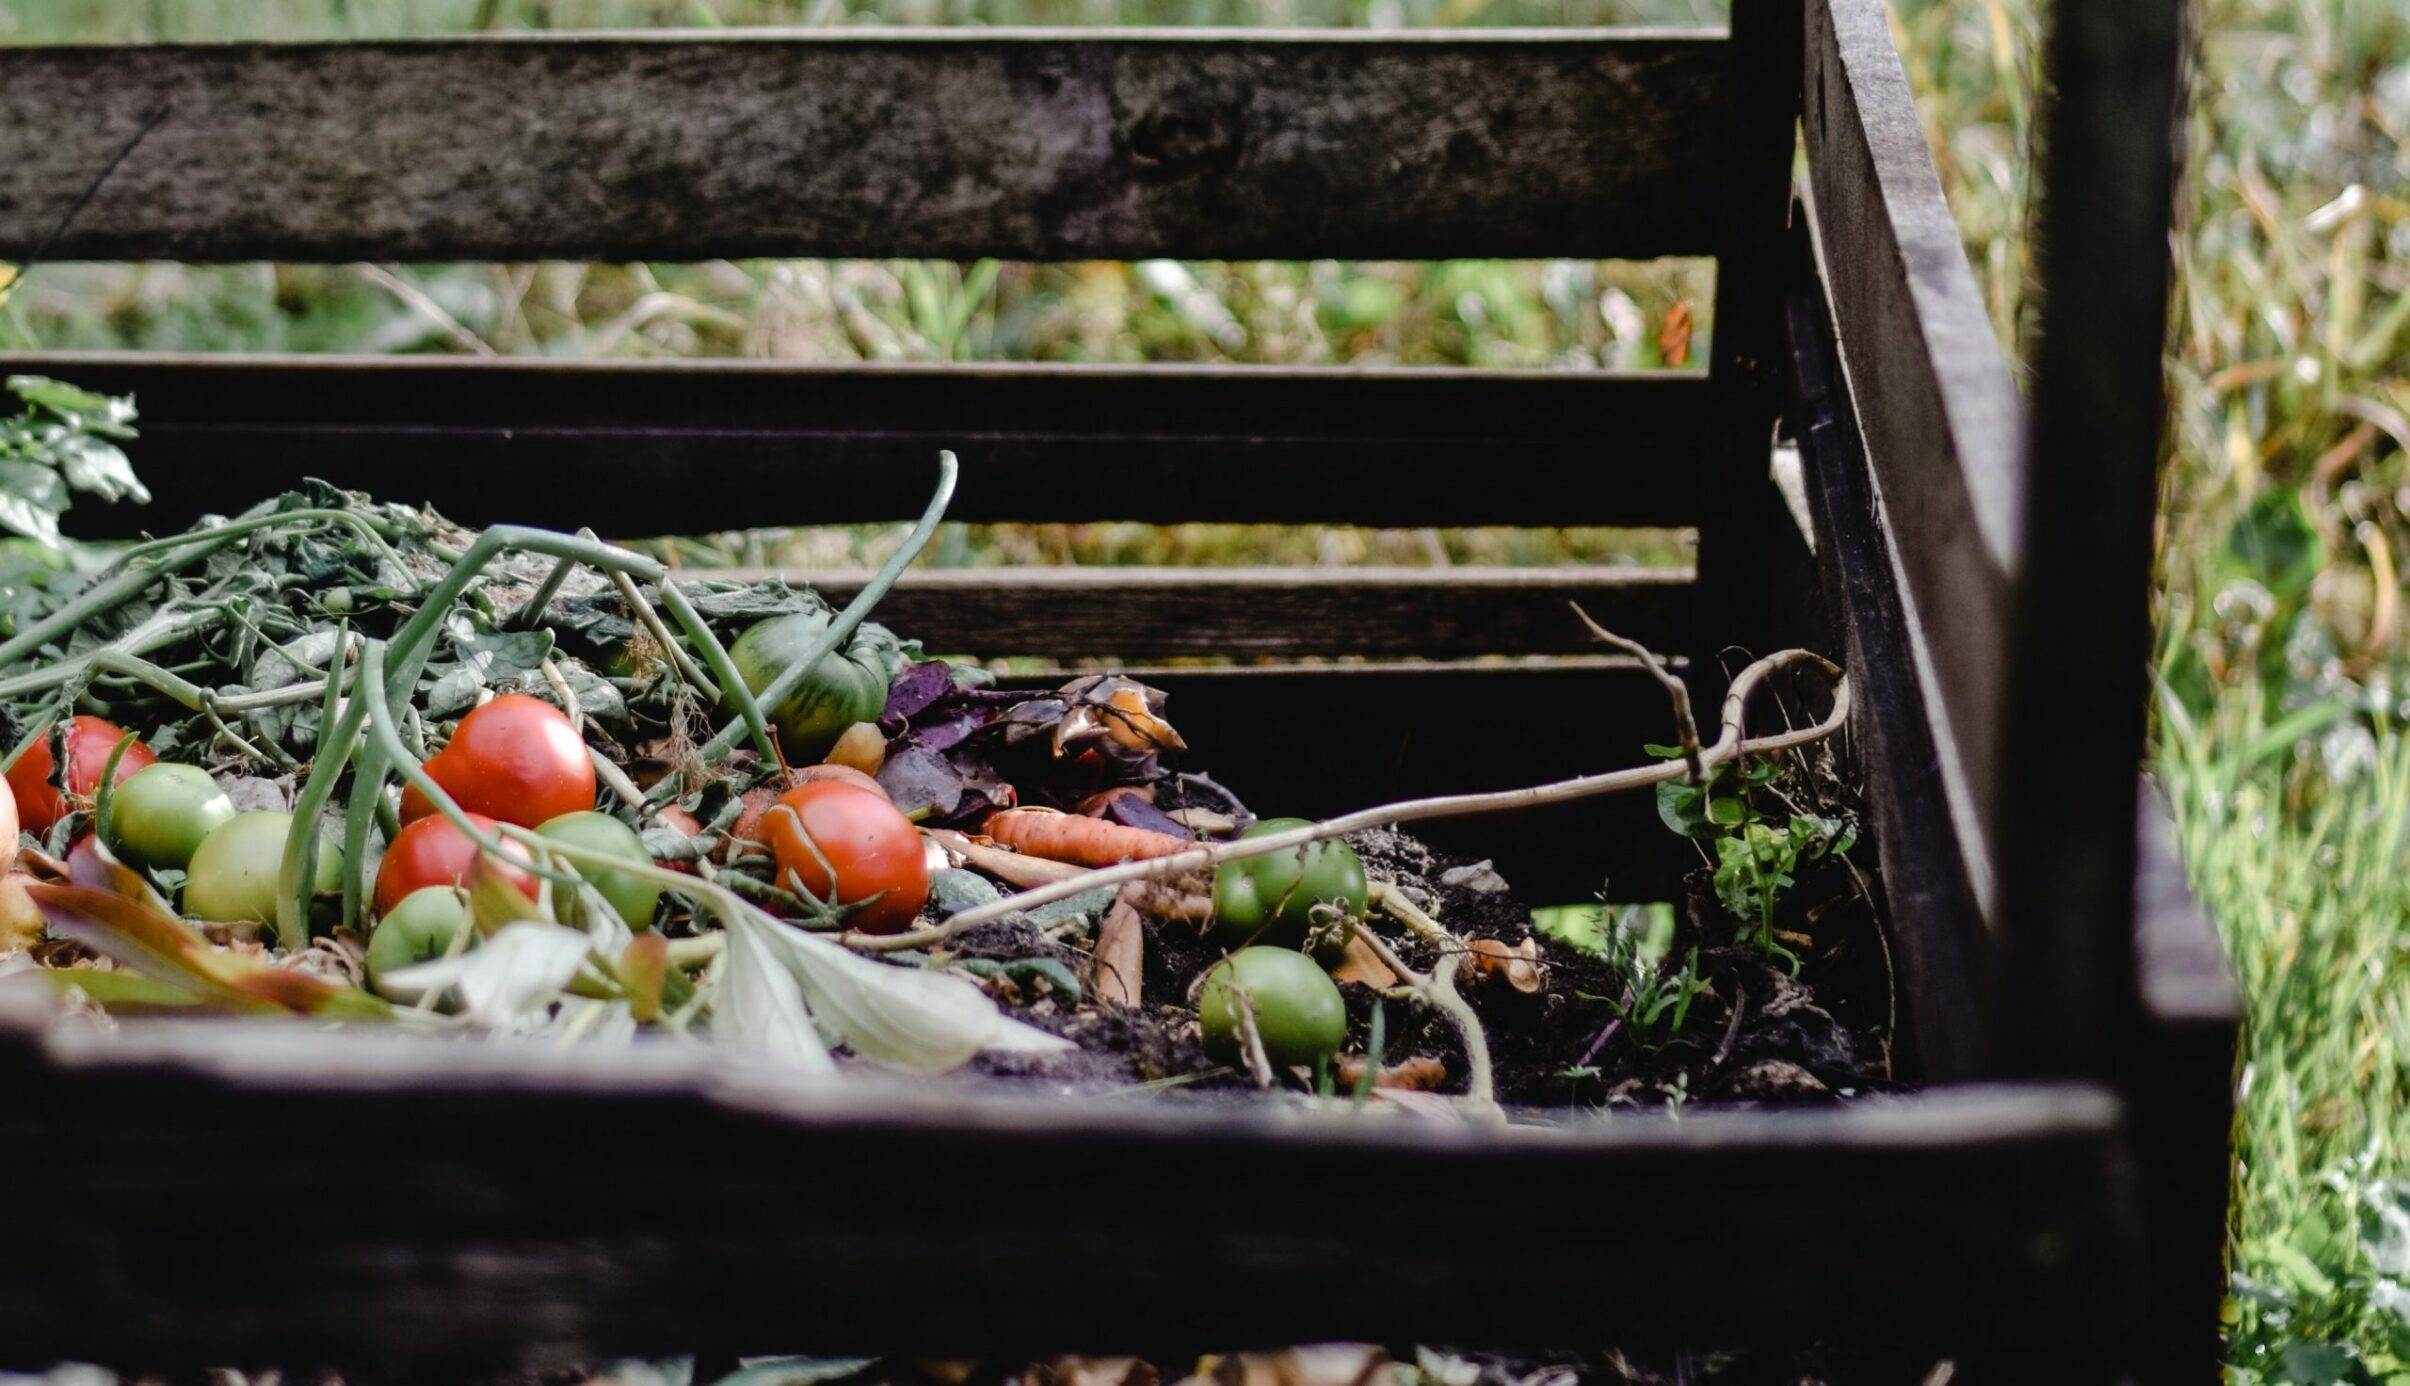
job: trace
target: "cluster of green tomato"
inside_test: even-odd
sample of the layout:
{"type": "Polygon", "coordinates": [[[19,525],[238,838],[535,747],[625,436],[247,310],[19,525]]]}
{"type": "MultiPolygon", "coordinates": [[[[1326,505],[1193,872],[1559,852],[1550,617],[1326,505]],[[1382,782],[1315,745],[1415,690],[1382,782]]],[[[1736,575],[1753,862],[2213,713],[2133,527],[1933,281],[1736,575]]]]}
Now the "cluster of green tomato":
{"type": "MultiPolygon", "coordinates": [[[[1361,860],[1343,841],[1324,840],[1293,849],[1224,863],[1216,869],[1213,914],[1222,935],[1241,946],[1207,972],[1199,997],[1199,1016],[1207,1051],[1226,1060],[1241,1057],[1247,1013],[1268,1060],[1283,1066],[1315,1065],[1337,1053],[1346,1038],[1346,1016],[1342,997],[1320,959],[1335,963],[1344,951],[1346,930],[1332,926],[1364,912],[1370,893],[1361,860]]],[[[1306,820],[1287,818],[1260,821],[1243,836],[1257,837],[1307,826],[1306,820]]]]}
{"type": "MultiPolygon", "coordinates": [[[[158,761],[114,786],[101,835],[120,859],[138,867],[184,871],[183,913],[204,922],[269,924],[277,914],[279,873],[294,817],[276,809],[239,812],[211,775],[196,766],[158,761]]],[[[441,955],[457,946],[470,921],[460,883],[476,844],[438,814],[415,821],[397,839],[381,867],[377,884],[381,915],[370,937],[365,963],[372,981],[393,970],[441,955]]],[[[557,841],[639,863],[651,861],[635,831],[605,813],[581,809],[549,818],[535,830],[557,841]]],[[[661,893],[659,886],[630,874],[582,864],[577,869],[631,929],[650,926],[661,893]]],[[[313,894],[339,889],[340,856],[332,837],[322,836],[313,894]]],[[[504,877],[532,897],[537,887],[533,875],[506,864],[504,877]]]]}

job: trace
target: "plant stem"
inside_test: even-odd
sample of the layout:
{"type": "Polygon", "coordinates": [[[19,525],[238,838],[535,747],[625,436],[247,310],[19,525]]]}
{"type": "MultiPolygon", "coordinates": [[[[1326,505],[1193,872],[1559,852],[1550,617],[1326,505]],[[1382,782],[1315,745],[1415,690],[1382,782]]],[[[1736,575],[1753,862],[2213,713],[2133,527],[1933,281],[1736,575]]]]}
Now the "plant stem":
{"type": "MultiPolygon", "coordinates": [[[[1208,844],[1169,855],[1088,871],[960,912],[941,924],[900,934],[845,937],[850,946],[871,951],[925,947],[967,929],[1106,885],[1204,870],[1222,862],[1260,856],[1367,829],[1406,822],[1516,810],[1649,787],[1687,776],[1688,768],[1682,761],[1670,761],[1517,789],[1430,797],[1381,805],[1277,833],[1208,844]]],[[[1785,650],[1756,661],[1736,676],[1724,701],[1722,735],[1702,753],[1702,763],[1710,767],[1736,757],[1782,750],[1828,737],[1846,723],[1850,707],[1849,684],[1837,666],[1805,650],[1785,650]],[[1767,676],[1796,664],[1810,664],[1835,681],[1834,704],[1826,718],[1811,726],[1752,739],[1743,736],[1743,716],[1748,696],[1767,676]]]]}
{"type": "MultiPolygon", "coordinates": [[[[1443,929],[1438,930],[1457,947],[1444,953],[1430,975],[1425,976],[1406,964],[1388,944],[1368,929],[1357,932],[1381,961],[1407,983],[1416,997],[1448,1017],[1458,1032],[1466,1051],[1469,1072],[1466,1100],[1496,1111],[1493,1067],[1485,1030],[1476,1014],[1454,986],[1454,978],[1463,961],[1462,945],[1443,929]]],[[[1374,888],[1374,900],[1387,911],[1403,900],[1384,884],[1374,888]]],[[[1420,916],[1438,929],[1436,922],[1420,916]]]]}
{"type": "MultiPolygon", "coordinates": [[[[939,452],[939,481],[924,512],[901,544],[814,643],[757,696],[761,705],[777,707],[808,677],[821,660],[840,647],[928,543],[954,494],[959,462],[951,451],[939,452]]],[[[702,764],[717,764],[745,730],[743,723],[730,723],[700,749],[702,764]]]]}

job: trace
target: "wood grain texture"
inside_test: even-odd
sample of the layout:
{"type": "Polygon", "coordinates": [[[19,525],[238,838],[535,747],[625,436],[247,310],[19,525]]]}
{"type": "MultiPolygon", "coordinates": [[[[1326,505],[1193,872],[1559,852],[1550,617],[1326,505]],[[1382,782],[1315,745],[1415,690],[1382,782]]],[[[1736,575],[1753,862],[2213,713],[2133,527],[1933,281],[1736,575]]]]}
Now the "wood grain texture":
{"type": "MultiPolygon", "coordinates": [[[[1962,1081],[1983,1074],[1992,1039],[1988,1018],[1994,1006],[1991,941],[1966,874],[1965,851],[1949,809],[1890,550],[1851,399],[1840,385],[1838,352],[1822,293],[1805,277],[1790,295],[1788,320],[1792,365],[1791,431],[1800,446],[1825,586],[1854,692],[1850,748],[1865,776],[1867,808],[1880,861],[1889,937],[1900,966],[1900,1000],[1910,1023],[1904,1059],[1924,1082],[1962,1081]]],[[[1803,242],[1796,258],[1809,261],[1803,242]]]]}
{"type": "MultiPolygon", "coordinates": [[[[883,600],[877,618],[932,650],[981,656],[1034,655],[1069,660],[1116,656],[1166,658],[1424,657],[1595,653],[1601,649],[1569,609],[1576,602],[1610,629],[1670,653],[1693,634],[1693,593],[1687,570],[1622,567],[1510,568],[1024,568],[911,570],[883,600]]],[[[752,569],[726,573],[698,569],[693,578],[779,579],[813,587],[840,604],[858,591],[865,575],[857,571],[752,569]]]]}
{"type": "Polygon", "coordinates": [[[1847,375],[1887,524],[1953,814],[1958,821],[1978,902],[1990,917],[1995,896],[2002,703],[2017,565],[2025,547],[2024,415],[1932,163],[1881,0],[1809,0],[1805,110],[1812,225],[1847,375]]]}
{"type": "Polygon", "coordinates": [[[1801,1110],[1618,1114],[1554,1129],[1494,1129],[1161,1103],[1076,1101],[960,1084],[814,1086],[687,1045],[614,1050],[448,1044],[243,1023],[41,1038],[12,1027],[0,1055],[13,1094],[0,1134],[45,1170],[45,1192],[0,1223],[0,1339],[13,1362],[73,1357],[176,1368],[261,1357],[343,1362],[359,1373],[459,1379],[475,1366],[553,1367],[600,1354],[882,1351],[962,1356],[1267,1344],[1333,1338],[1511,1343],[1916,1339],[1945,1349],[2049,1323],[2079,1341],[2106,1336],[2133,1291],[2118,1275],[2129,1227],[2104,1197],[2117,1155],[2118,1105],[2097,1087],[1982,1088],[1801,1110]],[[1481,1189],[1487,1211],[1431,1236],[1435,1190],[1481,1189]],[[255,1196],[226,1197],[230,1170],[255,1196]]]}
{"type": "Polygon", "coordinates": [[[832,30],[735,37],[645,34],[329,44],[0,49],[0,256],[28,252],[153,112],[167,114],[75,219],[52,256],[197,260],[688,259],[754,255],[991,256],[1026,259],[1527,256],[1647,256],[1708,252],[1715,126],[1700,115],[1723,100],[1721,38],[1709,32],[1135,32],[832,30]]]}
{"type": "MultiPolygon", "coordinates": [[[[1192,745],[1213,749],[1196,763],[1243,796],[1259,814],[1320,817],[1423,794],[1513,788],[1542,778],[1652,763],[1644,746],[1672,740],[1673,719],[1665,693],[1630,661],[1620,657],[1577,658],[1461,664],[1378,662],[1225,668],[1124,665],[1130,673],[1168,692],[1168,716],[1192,745]]],[[[1536,904],[1588,901],[1611,882],[1617,899],[1676,899],[1696,851],[1664,831],[1651,794],[1623,794],[1529,811],[1419,824],[1415,833],[1445,851],[1494,862],[1522,898],[1536,904]]],[[[1007,680],[1019,684],[1059,684],[1057,675],[1007,680]]]]}
{"type": "Polygon", "coordinates": [[[970,520],[1682,526],[1697,520],[1710,398],[1703,374],[1354,368],[992,365],[811,367],[759,362],[597,363],[447,358],[170,356],[67,353],[0,355],[0,371],[46,373],[139,398],[143,436],[136,456],[156,500],[148,508],[79,506],[68,527],[83,538],[171,531],[312,475],[393,500],[423,501],[466,523],[532,522],[632,537],[747,527],[908,519],[925,504],[939,448],[956,450],[964,467],[951,518],[970,520]]]}

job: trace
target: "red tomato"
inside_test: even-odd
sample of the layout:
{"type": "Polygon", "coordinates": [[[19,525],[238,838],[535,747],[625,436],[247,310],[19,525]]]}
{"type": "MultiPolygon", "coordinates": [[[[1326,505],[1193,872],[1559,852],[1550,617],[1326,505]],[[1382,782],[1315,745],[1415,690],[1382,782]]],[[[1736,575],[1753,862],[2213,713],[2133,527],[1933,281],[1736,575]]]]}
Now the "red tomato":
{"type": "MultiPolygon", "coordinates": [[[[477,844],[448,817],[439,814],[419,819],[403,828],[386,850],[375,882],[374,901],[380,917],[414,891],[429,885],[462,885],[479,852],[477,844]]],[[[513,862],[501,862],[496,865],[531,901],[539,898],[540,880],[513,862]]],[[[503,852],[520,863],[528,860],[524,848],[505,838],[503,852]]],[[[471,812],[469,818],[481,831],[491,833],[496,826],[493,818],[471,812]]]]}
{"type": "MultiPolygon", "coordinates": [[[[38,834],[46,832],[71,809],[69,803],[50,782],[54,763],[47,731],[28,746],[6,775],[25,828],[38,834]]],[[[68,767],[66,782],[77,806],[88,805],[112,749],[126,734],[124,730],[95,716],[75,715],[66,736],[68,767]]],[[[158,760],[144,742],[136,740],[120,759],[113,783],[120,783],[158,760]]]]}
{"type": "MultiPolygon", "coordinates": [[[[594,808],[597,777],[583,742],[565,714],[537,698],[511,693],[495,698],[461,718],[449,743],[425,765],[430,776],[466,811],[531,828],[565,814],[594,808]]],[[[413,788],[404,789],[400,815],[406,823],[433,813],[433,805],[413,788]]]]}
{"type": "Polygon", "coordinates": [[[823,780],[799,786],[782,795],[763,821],[763,832],[778,861],[780,883],[792,887],[797,880],[813,897],[839,904],[869,902],[846,917],[852,927],[870,933],[896,933],[908,928],[927,899],[929,883],[920,836],[910,821],[886,798],[840,780],[823,780]],[[835,871],[833,901],[830,876],[821,858],[835,871]]]}

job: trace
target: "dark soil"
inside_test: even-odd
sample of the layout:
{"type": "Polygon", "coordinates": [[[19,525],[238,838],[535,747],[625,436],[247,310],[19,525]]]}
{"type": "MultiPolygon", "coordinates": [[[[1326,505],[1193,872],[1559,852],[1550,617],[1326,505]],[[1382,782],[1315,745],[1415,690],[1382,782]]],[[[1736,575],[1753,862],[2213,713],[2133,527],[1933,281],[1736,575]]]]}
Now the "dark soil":
{"type": "MultiPolygon", "coordinates": [[[[1500,1101],[1525,1109],[1715,1101],[1824,1101],[1893,1085],[1891,981],[1884,945],[1863,884],[1847,863],[1829,863],[1804,875],[1777,921],[1798,957],[1796,968],[1739,938],[1741,926],[1717,901],[1704,866],[1679,907],[1669,967],[1696,953],[1696,974],[1706,982],[1679,1029],[1665,1023],[1646,1031],[1623,1016],[1631,981],[1595,957],[1546,938],[1536,939],[1545,979],[1538,994],[1524,995],[1498,979],[1460,975],[1460,988],[1484,1024],[1500,1101]]],[[[1017,971],[989,978],[989,987],[1015,1015],[1078,1043],[1080,1053],[1046,1060],[988,1057],[975,1070],[989,1077],[1032,1080],[1083,1089],[1156,1085],[1170,1092],[1227,1094],[1253,1087],[1250,1079],[1204,1054],[1189,999],[1202,976],[1226,951],[1214,934],[1188,922],[1149,921],[1141,1008],[1122,1011],[1075,1005],[1057,989],[1017,971]]],[[[1350,838],[1372,878],[1392,884],[1461,936],[1517,944],[1534,937],[1529,908],[1488,865],[1447,856],[1404,832],[1380,829],[1350,838]]],[[[1446,1065],[1444,1092],[1463,1092],[1469,1070],[1460,1038],[1446,1018],[1414,1002],[1343,984],[1351,1021],[1350,1052],[1365,1048],[1376,1001],[1383,1013],[1386,1064],[1426,1055],[1446,1065]]],[[[956,939],[957,956],[1006,964],[1045,957],[1077,973],[1085,959],[1077,932],[1058,942],[1030,924],[1011,920],[956,939]]],[[[1384,924],[1381,935],[1407,964],[1427,973],[1439,960],[1438,947],[1384,924]]]]}

